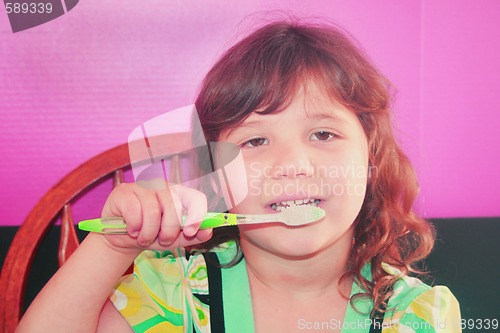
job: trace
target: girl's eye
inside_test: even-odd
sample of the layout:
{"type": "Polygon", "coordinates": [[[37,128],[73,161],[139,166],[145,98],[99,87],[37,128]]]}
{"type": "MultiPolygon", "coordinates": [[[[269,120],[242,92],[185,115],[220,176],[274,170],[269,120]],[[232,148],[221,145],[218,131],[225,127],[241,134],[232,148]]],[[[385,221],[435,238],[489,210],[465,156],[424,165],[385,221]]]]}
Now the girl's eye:
{"type": "Polygon", "coordinates": [[[312,134],[311,137],[312,140],[325,141],[330,140],[336,136],[336,135],[330,132],[326,131],[319,131],[312,134]]]}
{"type": "Polygon", "coordinates": [[[256,138],[254,138],[243,143],[242,146],[243,147],[256,147],[261,146],[265,144],[267,144],[267,139],[260,137],[256,138]]]}

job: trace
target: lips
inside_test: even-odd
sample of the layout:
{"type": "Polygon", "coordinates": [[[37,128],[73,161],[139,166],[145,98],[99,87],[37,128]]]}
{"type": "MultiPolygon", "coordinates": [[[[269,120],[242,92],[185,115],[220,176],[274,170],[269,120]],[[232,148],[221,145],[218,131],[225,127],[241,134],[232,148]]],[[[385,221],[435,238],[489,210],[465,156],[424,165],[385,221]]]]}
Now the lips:
{"type": "Polygon", "coordinates": [[[279,202],[273,203],[269,206],[274,210],[280,212],[284,209],[291,207],[306,205],[318,206],[321,200],[320,199],[308,198],[303,198],[305,199],[290,200],[279,202]]]}

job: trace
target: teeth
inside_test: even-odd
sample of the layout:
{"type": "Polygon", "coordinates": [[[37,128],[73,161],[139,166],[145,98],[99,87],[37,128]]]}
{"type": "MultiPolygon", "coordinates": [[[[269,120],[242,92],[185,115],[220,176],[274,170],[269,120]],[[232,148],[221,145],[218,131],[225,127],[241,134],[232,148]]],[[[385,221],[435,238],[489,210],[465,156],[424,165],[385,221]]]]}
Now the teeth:
{"type": "Polygon", "coordinates": [[[309,198],[307,199],[290,200],[277,203],[272,203],[270,207],[274,210],[280,212],[284,209],[288,208],[289,207],[303,205],[312,205],[317,207],[319,204],[321,200],[319,199],[315,199],[309,198]]]}

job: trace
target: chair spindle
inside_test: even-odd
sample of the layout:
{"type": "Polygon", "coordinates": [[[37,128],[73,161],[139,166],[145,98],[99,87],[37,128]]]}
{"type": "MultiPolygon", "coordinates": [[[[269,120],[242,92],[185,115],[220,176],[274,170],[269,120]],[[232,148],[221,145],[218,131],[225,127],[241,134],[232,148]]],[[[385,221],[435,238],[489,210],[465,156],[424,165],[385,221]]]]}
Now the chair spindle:
{"type": "Polygon", "coordinates": [[[79,245],[79,241],[76,232],[73,218],[71,210],[71,205],[68,203],[63,207],[61,217],[61,232],[59,246],[58,254],[59,266],[62,266],[76,249],[79,245]]]}

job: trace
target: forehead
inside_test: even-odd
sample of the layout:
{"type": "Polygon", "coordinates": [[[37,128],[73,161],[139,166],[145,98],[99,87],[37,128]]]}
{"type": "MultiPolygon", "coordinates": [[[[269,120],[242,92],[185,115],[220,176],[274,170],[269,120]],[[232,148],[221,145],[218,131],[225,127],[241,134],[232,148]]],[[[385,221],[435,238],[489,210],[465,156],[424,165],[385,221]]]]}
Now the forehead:
{"type": "Polygon", "coordinates": [[[234,127],[220,131],[219,141],[241,137],[260,132],[261,129],[273,129],[281,131],[287,130],[297,129],[297,126],[313,127],[322,126],[332,126],[338,129],[359,129],[362,131],[360,122],[356,114],[341,104],[329,98],[326,95],[322,96],[299,93],[288,106],[281,111],[270,114],[262,114],[257,111],[253,112],[241,123],[234,127]]]}
{"type": "MultiPolygon", "coordinates": [[[[223,141],[236,132],[240,133],[247,130],[252,130],[261,126],[271,124],[283,124],[290,120],[290,114],[295,114],[298,118],[302,117],[303,121],[310,120],[310,122],[319,121],[316,123],[321,124],[321,120],[331,120],[338,124],[360,126],[361,120],[356,112],[338,101],[337,97],[337,93],[334,89],[322,76],[314,75],[307,75],[300,79],[301,83],[294,88],[286,92],[277,99],[282,102],[271,107],[268,103],[254,110],[250,110],[242,120],[220,129],[216,140],[223,141]]],[[[280,94],[279,90],[272,93],[280,94]]],[[[269,100],[275,101],[274,97],[269,100]]]]}
{"type": "Polygon", "coordinates": [[[277,119],[275,120],[292,117],[294,115],[301,118],[305,118],[318,121],[328,119],[335,120],[342,123],[348,123],[357,117],[354,111],[347,108],[342,104],[336,100],[332,93],[328,93],[326,89],[320,85],[314,82],[310,82],[299,87],[296,92],[292,97],[287,105],[283,106],[282,110],[263,114],[261,109],[256,110],[249,115],[238,127],[245,126],[256,126],[265,120],[277,119]]]}

